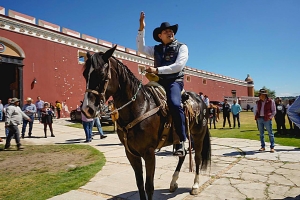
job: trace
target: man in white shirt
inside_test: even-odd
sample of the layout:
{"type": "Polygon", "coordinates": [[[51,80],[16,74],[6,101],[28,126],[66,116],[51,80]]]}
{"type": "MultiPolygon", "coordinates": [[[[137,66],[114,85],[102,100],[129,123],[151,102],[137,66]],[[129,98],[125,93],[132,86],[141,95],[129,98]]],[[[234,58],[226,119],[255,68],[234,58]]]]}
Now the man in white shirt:
{"type": "Polygon", "coordinates": [[[149,56],[154,58],[154,67],[147,66],[145,70],[149,73],[153,73],[157,75],[159,79],[158,83],[162,85],[165,88],[167,96],[167,101],[170,111],[172,115],[176,132],[180,139],[180,144],[176,145],[176,150],[174,155],[183,156],[185,155],[184,141],[186,140],[185,121],[184,113],[181,104],[181,92],[183,88],[184,84],[183,80],[184,74],[184,68],[186,63],[188,59],[188,49],[186,45],[177,41],[175,38],[178,28],[177,24],[172,26],[167,22],[163,22],[160,27],[157,27],[153,32],[153,39],[161,44],[153,46],[146,46],[144,37],[145,31],[144,32],[145,22],[145,16],[144,12],[141,12],[140,17],[140,24],[137,39],[138,51],[143,53],[149,56]]]}
{"type": "Polygon", "coordinates": [[[207,95],[204,95],[204,102],[207,106],[208,107],[210,103],[209,99],[207,95]]]}

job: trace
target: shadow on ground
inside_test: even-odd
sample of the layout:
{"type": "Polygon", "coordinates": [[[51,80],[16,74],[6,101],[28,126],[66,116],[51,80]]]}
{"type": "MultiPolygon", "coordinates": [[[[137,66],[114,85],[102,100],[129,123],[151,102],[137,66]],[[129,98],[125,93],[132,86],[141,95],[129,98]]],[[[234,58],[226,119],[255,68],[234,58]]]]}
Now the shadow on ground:
{"type": "MultiPolygon", "coordinates": [[[[191,191],[191,188],[178,188],[175,192],[171,193],[170,194],[169,189],[160,189],[154,190],[154,192],[153,199],[157,200],[161,200],[170,199],[175,197],[178,195],[183,194],[181,193],[186,193],[191,191]]],[[[123,193],[115,197],[109,198],[107,199],[110,200],[135,200],[140,199],[138,191],[133,191],[129,192],[123,193]]]]}

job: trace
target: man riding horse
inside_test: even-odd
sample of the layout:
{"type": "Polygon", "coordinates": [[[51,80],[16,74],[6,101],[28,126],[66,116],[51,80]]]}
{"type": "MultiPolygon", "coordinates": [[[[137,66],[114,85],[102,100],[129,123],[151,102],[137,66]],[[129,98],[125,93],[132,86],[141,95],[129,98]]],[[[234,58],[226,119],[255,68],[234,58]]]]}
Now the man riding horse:
{"type": "Polygon", "coordinates": [[[168,106],[173,119],[175,130],[178,135],[181,143],[176,145],[176,150],[173,155],[184,156],[185,154],[184,142],[186,141],[185,120],[184,112],[181,103],[181,92],[183,89],[184,84],[183,80],[184,74],[184,68],[186,63],[188,59],[188,49],[186,45],[177,41],[174,37],[178,29],[178,24],[172,26],[167,22],[163,22],[160,27],[157,27],[153,32],[153,36],[154,40],[161,43],[161,44],[153,46],[145,46],[144,32],[145,22],[145,13],[141,11],[139,22],[140,20],[140,24],[137,39],[138,51],[148,55],[151,57],[154,57],[154,67],[146,67],[146,72],[151,73],[158,75],[159,79],[158,83],[162,85],[166,90],[168,106]]]}

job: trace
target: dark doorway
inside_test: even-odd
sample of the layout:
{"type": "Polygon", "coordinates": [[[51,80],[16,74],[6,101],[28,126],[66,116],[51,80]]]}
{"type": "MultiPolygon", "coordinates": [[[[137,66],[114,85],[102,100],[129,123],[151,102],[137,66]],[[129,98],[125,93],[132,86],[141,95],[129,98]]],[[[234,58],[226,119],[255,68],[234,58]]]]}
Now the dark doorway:
{"type": "Polygon", "coordinates": [[[0,61],[0,73],[2,78],[0,78],[0,99],[2,100],[2,104],[4,105],[7,104],[7,99],[10,98],[15,97],[20,98],[19,89],[19,84],[18,79],[19,81],[18,74],[18,65],[14,64],[6,63],[1,63],[0,61]]]}

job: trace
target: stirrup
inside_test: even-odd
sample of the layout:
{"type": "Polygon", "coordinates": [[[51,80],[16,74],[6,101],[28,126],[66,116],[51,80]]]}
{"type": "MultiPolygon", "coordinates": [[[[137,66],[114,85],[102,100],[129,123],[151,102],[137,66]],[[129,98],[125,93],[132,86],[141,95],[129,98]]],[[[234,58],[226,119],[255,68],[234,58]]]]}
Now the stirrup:
{"type": "Polygon", "coordinates": [[[177,148],[173,154],[175,156],[184,157],[186,154],[185,145],[184,147],[184,142],[179,142],[181,143],[177,145],[180,147],[177,148]]]}

